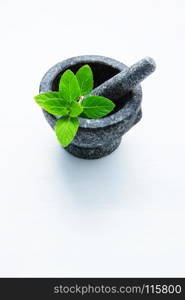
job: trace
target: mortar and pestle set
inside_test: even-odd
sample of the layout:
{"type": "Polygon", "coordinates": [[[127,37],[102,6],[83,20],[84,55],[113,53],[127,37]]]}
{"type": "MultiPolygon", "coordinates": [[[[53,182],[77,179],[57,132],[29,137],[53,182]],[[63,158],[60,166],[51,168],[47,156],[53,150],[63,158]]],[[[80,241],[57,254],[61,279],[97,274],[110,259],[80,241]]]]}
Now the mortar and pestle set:
{"type": "MultiPolygon", "coordinates": [[[[88,159],[96,159],[107,155],[114,151],[119,145],[124,134],[138,122],[139,122],[142,116],[141,106],[142,94],[140,83],[143,80],[155,70],[156,65],[152,58],[147,57],[141,60],[129,68],[124,64],[113,59],[101,56],[95,56],[81,56],[70,58],[55,65],[46,73],[41,81],[39,92],[41,93],[58,90],[59,82],[61,76],[65,70],[70,69],[75,73],[83,64],[88,64],[92,68],[94,79],[94,89],[91,95],[98,95],[106,97],[113,101],[116,105],[113,112],[104,118],[96,119],[91,119],[79,118],[80,124],[77,134],[71,143],[64,149],[77,157],[88,159]]],[[[58,118],[43,110],[44,116],[53,129],[58,118]]]]}

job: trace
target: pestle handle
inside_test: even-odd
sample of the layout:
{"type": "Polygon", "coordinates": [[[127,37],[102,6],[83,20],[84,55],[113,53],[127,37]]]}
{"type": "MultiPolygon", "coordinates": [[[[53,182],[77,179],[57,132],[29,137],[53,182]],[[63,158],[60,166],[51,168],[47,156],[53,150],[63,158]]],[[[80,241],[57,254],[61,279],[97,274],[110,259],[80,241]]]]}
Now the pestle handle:
{"type": "Polygon", "coordinates": [[[142,81],[154,71],[156,67],[156,65],[153,59],[149,57],[146,57],[133,65],[127,70],[126,71],[122,71],[105,82],[96,88],[92,91],[91,95],[100,95],[111,99],[112,100],[116,100],[134,88],[142,81]]]}

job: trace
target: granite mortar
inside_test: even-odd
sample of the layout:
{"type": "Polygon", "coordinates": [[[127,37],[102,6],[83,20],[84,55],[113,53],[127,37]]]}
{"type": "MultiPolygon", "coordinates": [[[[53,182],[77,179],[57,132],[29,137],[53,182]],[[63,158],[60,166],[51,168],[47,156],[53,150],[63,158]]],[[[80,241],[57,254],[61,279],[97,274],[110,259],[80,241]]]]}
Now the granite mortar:
{"type": "MultiPolygon", "coordinates": [[[[137,123],[139,122],[142,116],[141,106],[142,94],[141,86],[139,85],[126,95],[115,99],[115,90],[114,93],[114,101],[116,105],[115,110],[109,115],[103,118],[97,119],[91,119],[79,118],[80,124],[77,134],[71,143],[66,147],[64,149],[75,156],[87,159],[95,159],[103,157],[113,152],[120,144],[123,135],[137,123]]],[[[118,61],[107,57],[90,55],[92,56],[81,56],[73,57],[58,63],[49,69],[42,79],[40,85],[39,92],[41,93],[58,90],[59,78],[66,69],[70,69],[75,72],[82,66],[85,64],[89,64],[93,70],[95,88],[112,77],[120,72],[129,69],[126,65],[118,61]]],[[[53,129],[58,118],[43,110],[44,115],[49,124],[53,129]]]]}

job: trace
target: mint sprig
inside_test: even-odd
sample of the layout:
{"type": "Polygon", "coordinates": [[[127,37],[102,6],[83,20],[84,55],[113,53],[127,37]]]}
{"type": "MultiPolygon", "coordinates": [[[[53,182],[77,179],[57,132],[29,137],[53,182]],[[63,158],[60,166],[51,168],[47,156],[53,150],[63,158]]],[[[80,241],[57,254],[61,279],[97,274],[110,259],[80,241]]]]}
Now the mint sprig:
{"type": "Polygon", "coordinates": [[[77,71],[76,75],[69,69],[64,72],[60,79],[59,84],[59,91],[52,92],[42,93],[34,97],[37,104],[49,113],[55,116],[61,117],[57,121],[55,127],[55,131],[60,144],[64,147],[68,146],[74,138],[78,130],[79,124],[78,116],[89,118],[100,118],[105,116],[111,112],[114,109],[115,105],[112,101],[104,97],[92,95],[93,96],[85,96],[92,92],[93,88],[93,74],[91,69],[89,65],[84,65],[77,71]]]}

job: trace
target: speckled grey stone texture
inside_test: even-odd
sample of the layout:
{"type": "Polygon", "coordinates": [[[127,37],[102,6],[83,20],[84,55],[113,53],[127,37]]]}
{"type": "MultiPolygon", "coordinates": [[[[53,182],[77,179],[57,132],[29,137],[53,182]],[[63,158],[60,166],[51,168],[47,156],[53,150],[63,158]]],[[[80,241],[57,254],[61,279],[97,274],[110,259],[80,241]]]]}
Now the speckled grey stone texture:
{"type": "MultiPolygon", "coordinates": [[[[141,109],[142,91],[140,85],[137,85],[130,94],[125,95],[125,91],[119,92],[118,97],[113,99],[116,105],[116,107],[113,113],[101,119],[91,119],[79,118],[80,124],[77,134],[71,144],[64,149],[74,155],[82,158],[91,159],[99,158],[109,154],[115,150],[120,144],[122,135],[124,134],[141,119],[142,115],[141,109]]],[[[122,71],[128,71],[128,67],[122,63],[113,59],[101,56],[77,56],[79,57],[74,57],[61,62],[53,66],[44,76],[40,84],[40,93],[57,90],[60,76],[66,69],[70,69],[75,72],[84,64],[89,64],[93,71],[95,84],[95,88],[122,71]]],[[[43,111],[45,118],[53,129],[58,118],[45,111],[43,111]]]]}
{"type": "Polygon", "coordinates": [[[153,59],[149,57],[146,57],[130,67],[129,69],[124,70],[102,84],[96,88],[95,88],[91,94],[96,95],[101,95],[105,97],[109,98],[115,101],[134,88],[140,83],[154,71],[156,67],[155,63],[153,59]]]}

